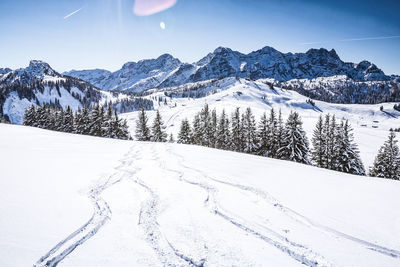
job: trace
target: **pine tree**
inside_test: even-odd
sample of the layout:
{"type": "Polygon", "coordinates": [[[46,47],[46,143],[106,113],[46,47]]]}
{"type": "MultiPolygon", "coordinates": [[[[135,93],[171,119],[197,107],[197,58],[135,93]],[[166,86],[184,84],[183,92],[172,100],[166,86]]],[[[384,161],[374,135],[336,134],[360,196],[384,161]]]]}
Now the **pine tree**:
{"type": "Polygon", "coordinates": [[[324,168],[325,166],[325,160],[326,156],[325,154],[326,148],[325,150],[326,144],[326,138],[324,130],[324,122],[322,116],[320,116],[314,130],[312,140],[312,146],[313,146],[311,154],[311,159],[315,166],[324,168]]]}
{"type": "Polygon", "coordinates": [[[330,117],[330,114],[327,114],[325,118],[324,131],[324,135],[326,136],[325,149],[324,153],[325,157],[325,164],[324,162],[325,168],[333,170],[335,169],[335,156],[337,152],[335,150],[335,141],[336,123],[335,116],[330,117]]]}
{"type": "Polygon", "coordinates": [[[54,130],[59,131],[63,131],[64,123],[64,111],[61,107],[60,109],[55,111],[54,114],[54,130]]]}
{"type": "Polygon", "coordinates": [[[199,114],[196,114],[193,120],[192,135],[192,140],[193,144],[200,145],[202,144],[203,134],[201,129],[201,125],[200,118],[199,114]]]}
{"type": "Polygon", "coordinates": [[[308,141],[305,133],[302,128],[302,122],[297,112],[291,112],[288,118],[283,131],[282,147],[278,151],[279,158],[306,164],[309,164],[308,155],[309,150],[308,145],[308,141]]]}
{"type": "Polygon", "coordinates": [[[232,114],[231,125],[231,146],[232,144],[231,150],[239,152],[243,152],[243,137],[242,124],[240,112],[239,108],[236,108],[235,112],[232,114]]]}
{"type": "Polygon", "coordinates": [[[209,134],[208,132],[209,140],[209,146],[212,147],[216,147],[217,133],[217,120],[218,122],[217,114],[215,109],[213,109],[211,113],[210,130],[209,134]]]}
{"type": "Polygon", "coordinates": [[[212,128],[211,115],[210,113],[208,104],[205,104],[199,115],[200,119],[200,133],[201,131],[200,145],[210,147],[212,147],[214,139],[214,136],[215,132],[213,132],[212,128]]]}
{"type": "Polygon", "coordinates": [[[400,155],[399,148],[397,144],[397,140],[395,140],[395,133],[391,130],[388,139],[384,144],[379,150],[378,154],[375,159],[374,163],[369,172],[370,176],[398,180],[400,180],[400,155]]]}
{"type": "Polygon", "coordinates": [[[281,110],[279,110],[277,122],[276,133],[274,137],[273,143],[275,144],[275,155],[273,155],[273,157],[279,159],[280,157],[278,150],[283,146],[282,142],[284,133],[284,128],[281,110]]]}
{"type": "Polygon", "coordinates": [[[37,127],[41,128],[46,129],[46,128],[48,124],[48,116],[47,107],[45,106],[41,106],[37,108],[36,113],[36,119],[37,127]]]}
{"type": "Polygon", "coordinates": [[[245,112],[244,115],[243,126],[244,146],[244,150],[242,150],[246,153],[250,153],[251,154],[256,152],[257,150],[257,139],[256,124],[255,119],[250,107],[248,107],[245,112]]]}
{"type": "MultiPolygon", "coordinates": [[[[277,152],[279,148],[279,142],[277,142],[276,137],[278,133],[278,119],[277,121],[275,110],[272,108],[270,112],[270,116],[269,117],[267,126],[268,140],[268,147],[267,145],[268,152],[268,156],[271,157],[275,158],[277,154],[277,152]]],[[[279,111],[280,120],[282,119],[281,116],[281,111],[279,111]]]]}
{"type": "Polygon", "coordinates": [[[335,141],[337,145],[336,150],[337,148],[337,166],[335,170],[343,172],[348,173],[359,175],[365,175],[365,170],[361,160],[359,154],[358,148],[354,140],[352,129],[347,119],[346,122],[342,121],[338,129],[339,134],[337,140],[335,141]]]}
{"type": "Polygon", "coordinates": [[[167,134],[165,131],[165,127],[162,120],[159,110],[157,110],[155,120],[154,118],[153,124],[151,129],[152,133],[152,141],[157,142],[166,142],[167,140],[167,134]]]}
{"type": "Polygon", "coordinates": [[[115,138],[115,131],[113,121],[114,121],[113,114],[112,106],[108,104],[107,109],[103,123],[104,137],[113,138],[115,138]]]}
{"type": "Polygon", "coordinates": [[[216,148],[223,149],[229,149],[230,147],[230,138],[229,121],[226,115],[225,110],[222,110],[222,112],[219,118],[219,119],[216,132],[216,148]]]}
{"type": "Polygon", "coordinates": [[[93,107],[94,108],[90,111],[89,118],[90,122],[89,127],[89,135],[102,137],[103,135],[103,131],[102,126],[103,128],[104,113],[104,109],[99,105],[97,105],[93,107]]]}
{"type": "MultiPolygon", "coordinates": [[[[89,126],[90,127],[89,109],[85,106],[84,105],[82,109],[77,111],[75,115],[75,124],[74,129],[75,127],[75,132],[78,134],[88,135],[90,132],[89,126]]],[[[55,120],[58,121],[58,120],[59,119],[55,120]]],[[[62,118],[61,121],[63,120],[62,118]]]]}
{"type": "Polygon", "coordinates": [[[178,143],[187,144],[191,144],[192,142],[192,134],[189,122],[187,119],[183,119],[185,120],[182,120],[180,130],[178,134],[178,143]]]}
{"type": "Polygon", "coordinates": [[[35,126],[36,114],[36,109],[34,105],[32,105],[27,109],[26,109],[24,114],[23,125],[30,126],[35,126]]]}
{"type": "Polygon", "coordinates": [[[268,133],[268,122],[267,117],[265,112],[264,112],[260,119],[260,123],[259,121],[257,136],[258,134],[258,153],[256,154],[263,156],[268,156],[269,154],[269,146],[270,141],[268,133]]]}
{"type": "Polygon", "coordinates": [[[74,132],[74,118],[72,110],[68,105],[67,107],[64,114],[63,124],[62,131],[65,132],[70,133],[74,132]]]}
{"type": "Polygon", "coordinates": [[[115,135],[116,135],[116,138],[126,140],[132,140],[132,138],[130,135],[129,128],[125,119],[122,120],[118,118],[117,113],[115,110],[114,119],[117,125],[116,129],[117,131],[115,135]]]}
{"type": "Polygon", "coordinates": [[[139,113],[139,116],[136,125],[136,129],[135,136],[138,141],[150,141],[151,139],[150,130],[147,125],[148,119],[145,110],[142,108],[139,113]]]}

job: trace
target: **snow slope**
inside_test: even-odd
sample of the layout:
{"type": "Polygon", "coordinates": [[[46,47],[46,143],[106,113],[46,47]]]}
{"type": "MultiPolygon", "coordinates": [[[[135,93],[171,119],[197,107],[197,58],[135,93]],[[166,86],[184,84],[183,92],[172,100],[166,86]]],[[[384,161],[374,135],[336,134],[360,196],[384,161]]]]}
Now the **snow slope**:
{"type": "Polygon", "coordinates": [[[50,265],[71,266],[327,266],[396,266],[400,264],[400,215],[397,210],[400,199],[400,183],[391,180],[354,176],[294,163],[237,153],[187,145],[122,141],[61,133],[21,126],[0,124],[1,170],[0,191],[0,266],[50,265]]]}
{"type": "MultiPolygon", "coordinates": [[[[176,93],[179,97],[167,98],[167,104],[155,102],[155,109],[159,109],[166,125],[168,133],[173,133],[176,138],[181,122],[184,118],[192,119],[203,107],[206,102],[211,109],[216,108],[218,116],[224,108],[229,116],[237,106],[243,111],[250,106],[258,121],[263,112],[269,113],[272,107],[277,111],[281,109],[285,121],[291,111],[297,111],[301,115],[308,138],[310,139],[319,115],[334,114],[338,120],[342,118],[348,119],[355,131],[355,140],[359,147],[364,164],[367,168],[372,164],[379,148],[387,138],[389,129],[400,127],[400,112],[393,109],[394,103],[388,103],[372,105],[348,104],[334,104],[315,100],[315,107],[305,101],[309,99],[294,91],[277,88],[272,89],[265,82],[270,80],[251,81],[244,79],[228,78],[209,82],[209,87],[205,81],[205,86],[199,90],[207,96],[199,98],[183,98],[178,95],[187,88],[182,86],[168,88],[161,92],[155,91],[146,97],[152,99],[160,96],[165,98],[164,91],[170,93],[176,93]],[[384,106],[384,111],[380,111],[380,106],[384,106]]],[[[137,112],[133,112],[120,115],[127,120],[133,136],[136,124],[137,112]]],[[[149,120],[151,124],[156,111],[148,111],[149,120]]],[[[199,85],[195,82],[194,86],[199,85]]]]}

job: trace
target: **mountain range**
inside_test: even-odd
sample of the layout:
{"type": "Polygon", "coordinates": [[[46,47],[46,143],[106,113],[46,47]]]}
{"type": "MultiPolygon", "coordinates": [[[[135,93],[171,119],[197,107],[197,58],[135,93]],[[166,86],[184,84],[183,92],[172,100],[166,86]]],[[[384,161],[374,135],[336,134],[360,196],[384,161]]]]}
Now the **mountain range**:
{"type": "Polygon", "coordinates": [[[24,110],[32,104],[39,105],[47,104],[64,107],[71,106],[74,111],[82,106],[115,101],[115,105],[120,112],[132,111],[141,108],[151,109],[161,99],[146,99],[137,97],[149,95],[153,91],[164,91],[165,94],[173,97],[179,91],[180,97],[201,97],[224,88],[224,80],[233,78],[237,79],[258,80],[271,86],[293,90],[310,98],[335,103],[349,103],[370,104],[400,101],[400,76],[387,75],[373,63],[363,61],[357,64],[342,61],[335,50],[311,49],[305,53],[282,53],[268,46],[248,54],[244,54],[224,47],[219,47],[195,63],[184,63],[167,53],[155,59],[148,59],[124,64],[120,70],[113,72],[104,69],[84,70],[72,70],[61,74],[53,69],[45,62],[38,60],[31,60],[28,67],[14,70],[7,68],[0,69],[0,117],[4,117],[14,123],[22,123],[24,110]]]}
{"type": "Polygon", "coordinates": [[[164,54],[156,59],[150,59],[125,63],[120,70],[113,72],[100,69],[78,71],[74,70],[63,73],[64,74],[82,79],[104,90],[111,90],[140,92],[153,88],[162,88],[218,78],[235,77],[252,79],[271,78],[282,83],[294,79],[310,79],[340,75],[344,76],[355,81],[391,81],[393,77],[387,75],[373,63],[366,61],[362,61],[358,64],[345,62],[340,59],[335,50],[317,49],[311,49],[305,53],[283,53],[267,46],[259,50],[245,54],[223,47],[219,47],[195,63],[184,63],[168,54],[164,54]]]}

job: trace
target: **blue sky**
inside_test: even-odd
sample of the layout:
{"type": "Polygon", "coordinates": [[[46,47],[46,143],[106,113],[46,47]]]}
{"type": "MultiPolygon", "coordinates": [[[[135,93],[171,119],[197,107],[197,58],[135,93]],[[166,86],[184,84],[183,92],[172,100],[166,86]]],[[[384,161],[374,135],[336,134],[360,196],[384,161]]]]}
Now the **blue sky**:
{"type": "Polygon", "coordinates": [[[154,58],[164,53],[169,53],[183,61],[190,62],[196,61],[219,46],[226,46],[238,51],[247,53],[269,45],[283,52],[304,52],[311,48],[334,48],[344,61],[357,62],[365,59],[374,63],[388,74],[400,74],[400,38],[392,36],[400,36],[400,1],[362,1],[338,0],[334,1],[312,0],[294,1],[282,0],[178,0],[174,6],[164,11],[148,16],[138,16],[133,13],[134,0],[21,0],[17,1],[4,0],[0,2],[0,23],[2,31],[0,41],[0,67],[18,68],[26,66],[31,59],[40,59],[47,62],[58,71],[77,69],[102,68],[116,71],[126,62],[149,58],[154,58]],[[371,37],[394,37],[386,39],[348,40],[371,37]],[[165,29],[160,28],[160,22],[164,22],[165,29]],[[66,18],[67,15],[80,9],[81,10],[66,18]]]}

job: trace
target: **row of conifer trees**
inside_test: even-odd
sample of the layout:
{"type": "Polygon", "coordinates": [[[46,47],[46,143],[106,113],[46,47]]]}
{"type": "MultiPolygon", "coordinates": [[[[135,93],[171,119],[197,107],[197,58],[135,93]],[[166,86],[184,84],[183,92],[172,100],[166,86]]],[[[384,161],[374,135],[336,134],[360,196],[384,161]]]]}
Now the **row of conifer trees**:
{"type": "Polygon", "coordinates": [[[96,105],[90,109],[86,107],[80,108],[74,113],[68,105],[65,110],[62,108],[55,108],[47,105],[39,106],[32,106],[25,111],[23,124],[29,126],[58,131],[72,133],[95,136],[127,140],[131,139],[126,121],[119,118],[116,111],[109,106],[106,110],[102,105],[96,105]]]}
{"type": "MultiPolygon", "coordinates": [[[[272,109],[268,115],[264,113],[257,124],[251,108],[247,108],[243,114],[238,107],[229,118],[224,109],[218,117],[215,109],[211,111],[206,104],[200,112],[196,114],[192,123],[185,119],[181,122],[180,130],[177,139],[177,143],[193,144],[222,149],[293,161],[306,164],[311,164],[315,166],[357,175],[366,175],[365,169],[360,158],[358,147],[354,140],[353,129],[347,120],[337,121],[335,117],[328,114],[324,117],[320,117],[315,127],[311,141],[312,145],[311,150],[306,134],[303,129],[301,118],[297,112],[291,112],[284,124],[281,113],[272,109]]],[[[399,149],[396,143],[395,134],[391,131],[388,140],[381,149],[373,165],[370,170],[368,175],[393,179],[400,179],[400,158],[399,149]]],[[[151,129],[147,126],[148,120],[145,111],[141,109],[136,129],[136,139],[144,141],[167,141],[167,134],[158,110],[151,129]]]]}
{"type": "MultiPolygon", "coordinates": [[[[138,141],[147,141],[162,142],[166,142],[168,136],[165,130],[166,127],[158,110],[156,111],[156,115],[151,126],[148,126],[148,118],[146,113],[144,109],[141,109],[138,118],[136,126],[136,131],[135,136],[138,141]]],[[[173,142],[172,133],[169,141],[173,142]]]]}

